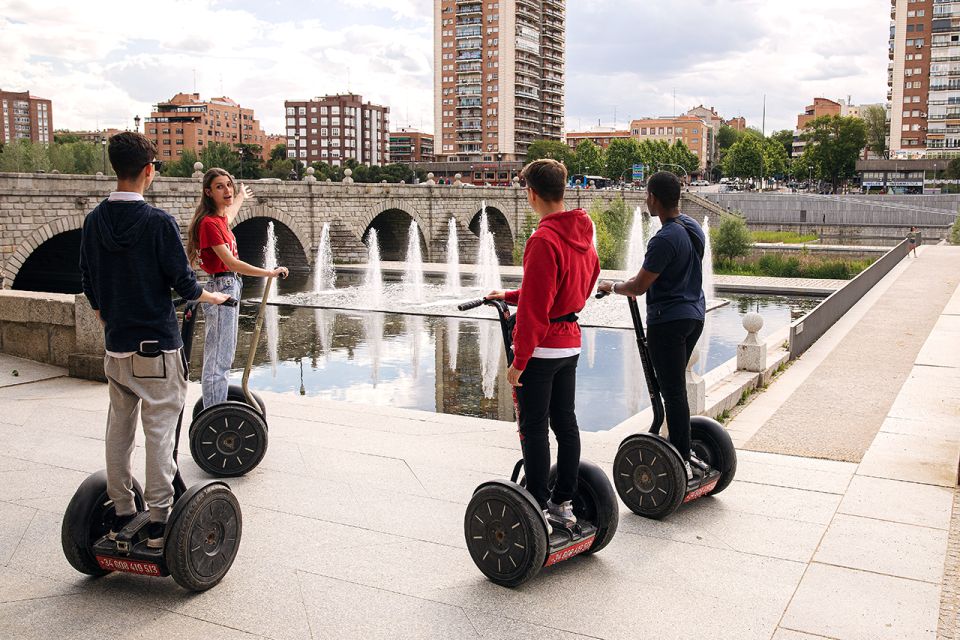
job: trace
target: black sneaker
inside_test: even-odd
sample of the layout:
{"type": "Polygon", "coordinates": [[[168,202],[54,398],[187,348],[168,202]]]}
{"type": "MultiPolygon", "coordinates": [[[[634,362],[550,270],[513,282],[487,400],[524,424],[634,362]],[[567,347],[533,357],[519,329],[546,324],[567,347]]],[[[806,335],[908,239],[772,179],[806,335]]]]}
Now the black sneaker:
{"type": "Polygon", "coordinates": [[[115,541],[117,536],[122,529],[132,521],[135,519],[138,514],[137,512],[132,514],[119,516],[120,515],[115,515],[113,523],[107,536],[111,541],[115,541]]]}
{"type": "Polygon", "coordinates": [[[146,529],[147,535],[147,547],[151,549],[162,549],[164,545],[165,523],[155,522],[150,522],[146,529]]]}

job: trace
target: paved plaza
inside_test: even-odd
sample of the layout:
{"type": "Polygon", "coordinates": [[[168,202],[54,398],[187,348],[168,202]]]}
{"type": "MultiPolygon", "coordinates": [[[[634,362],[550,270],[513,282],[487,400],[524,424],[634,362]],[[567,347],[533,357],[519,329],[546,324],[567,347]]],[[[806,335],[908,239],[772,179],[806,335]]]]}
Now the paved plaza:
{"type": "MultiPolygon", "coordinates": [[[[681,638],[766,639],[958,639],[960,525],[955,511],[960,440],[960,248],[923,247],[918,260],[906,259],[816,345],[734,418],[729,426],[740,450],[737,479],[724,493],[692,504],[663,522],[644,520],[621,508],[619,529],[611,544],[595,556],[577,558],[550,568],[519,589],[507,590],[486,581],[471,561],[462,536],[463,512],[476,484],[508,475],[519,454],[515,426],[507,423],[266,393],[271,441],[264,462],[248,476],[229,481],[243,509],[243,539],[235,565],[220,585],[202,595],[185,592],[171,580],[119,574],[90,580],[71,569],[60,551],[60,519],[67,502],[86,475],[102,467],[107,398],[105,385],[68,378],[62,370],[0,355],[0,638],[149,638],[172,637],[305,639],[310,638],[681,638]],[[875,437],[844,461],[751,450],[750,441],[813,379],[859,389],[857,399],[881,410],[875,437]],[[919,331],[914,317],[889,306],[906,281],[914,300],[930,300],[952,281],[921,335],[912,337],[899,385],[873,385],[879,365],[867,340],[854,368],[831,365],[870,314],[882,309],[892,330],[919,331]],[[914,277],[936,259],[937,273],[914,277]]],[[[606,433],[584,433],[584,455],[609,470],[625,427],[606,433]]],[[[824,403],[811,398],[804,428],[811,438],[843,427],[823,419],[843,406],[843,397],[824,403]]],[[[205,477],[186,454],[180,459],[187,484],[205,477]]],[[[199,397],[199,385],[191,385],[188,407],[199,397]]],[[[143,469],[143,450],[138,446],[136,468],[143,469]]]]}

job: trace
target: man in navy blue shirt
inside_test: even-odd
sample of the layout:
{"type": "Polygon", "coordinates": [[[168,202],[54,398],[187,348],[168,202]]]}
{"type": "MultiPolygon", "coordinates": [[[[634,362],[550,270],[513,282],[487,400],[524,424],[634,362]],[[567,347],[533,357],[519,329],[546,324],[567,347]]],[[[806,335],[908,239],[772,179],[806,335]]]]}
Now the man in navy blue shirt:
{"type": "Polygon", "coordinates": [[[139,133],[124,132],[109,138],[109,159],[117,175],[117,188],[87,216],[82,229],[80,267],[84,292],[104,328],[106,352],[104,366],[110,400],[105,441],[107,473],[107,492],[114,505],[115,517],[108,535],[112,539],[138,514],[133,488],[132,460],[138,416],[145,435],[146,466],[145,501],[149,509],[150,524],[146,527],[147,547],[163,549],[165,525],[173,503],[176,466],[173,457],[176,428],[187,391],[186,371],[171,289],[185,299],[221,305],[229,298],[226,294],[204,291],[198,284],[183,248],[178,223],[170,214],[145,202],[143,194],[150,186],[158,170],[155,144],[139,133]]]}
{"type": "MultiPolygon", "coordinates": [[[[685,369],[703,329],[705,318],[705,299],[702,287],[702,262],[705,245],[705,236],[701,227],[694,219],[680,212],[681,183],[673,173],[659,172],[649,178],[647,189],[647,207],[651,217],[658,216],[663,227],[649,242],[643,266],[636,276],[623,283],[601,282],[597,290],[635,297],[646,294],[648,344],[652,363],[661,387],[670,440],[686,461],[691,458],[690,439],[690,416],[686,390],[685,369]]],[[[694,476],[688,460],[685,464],[688,480],[694,476]]],[[[702,468],[702,463],[695,460],[696,465],[702,468]]]]}

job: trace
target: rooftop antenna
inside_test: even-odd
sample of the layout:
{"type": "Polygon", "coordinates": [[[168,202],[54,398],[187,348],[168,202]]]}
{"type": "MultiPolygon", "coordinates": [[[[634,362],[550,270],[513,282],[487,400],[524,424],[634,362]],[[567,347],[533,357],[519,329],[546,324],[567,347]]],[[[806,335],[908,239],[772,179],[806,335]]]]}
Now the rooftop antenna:
{"type": "Polygon", "coordinates": [[[765,123],[766,101],[766,96],[764,93],[763,100],[763,105],[762,128],[762,134],[765,138],[765,123]]]}
{"type": "Polygon", "coordinates": [[[196,68],[194,68],[193,71],[193,93],[197,93],[197,75],[196,68]]]}
{"type": "Polygon", "coordinates": [[[676,90],[674,87],[673,92],[673,117],[676,117],[676,90]]]}

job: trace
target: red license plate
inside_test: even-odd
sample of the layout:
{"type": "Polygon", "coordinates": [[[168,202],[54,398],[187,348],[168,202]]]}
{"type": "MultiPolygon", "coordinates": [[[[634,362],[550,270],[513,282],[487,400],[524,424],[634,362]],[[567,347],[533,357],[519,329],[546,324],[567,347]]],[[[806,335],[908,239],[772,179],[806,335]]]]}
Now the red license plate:
{"type": "Polygon", "coordinates": [[[564,561],[589,550],[592,546],[595,540],[595,535],[589,537],[573,546],[562,549],[550,555],[547,560],[544,566],[549,566],[564,561]]]}
{"type": "Polygon", "coordinates": [[[705,496],[709,494],[715,488],[719,481],[720,477],[719,475],[715,480],[693,491],[686,495],[683,501],[684,504],[705,496]]]}
{"type": "Polygon", "coordinates": [[[103,556],[96,556],[98,563],[102,569],[109,571],[119,571],[157,577],[161,576],[160,567],[154,563],[131,560],[127,560],[103,556]]]}

